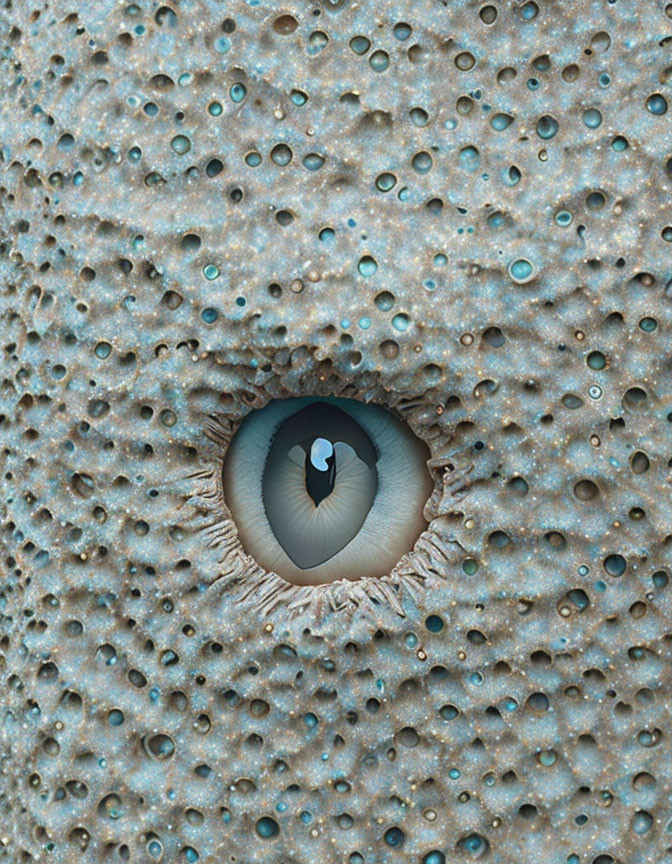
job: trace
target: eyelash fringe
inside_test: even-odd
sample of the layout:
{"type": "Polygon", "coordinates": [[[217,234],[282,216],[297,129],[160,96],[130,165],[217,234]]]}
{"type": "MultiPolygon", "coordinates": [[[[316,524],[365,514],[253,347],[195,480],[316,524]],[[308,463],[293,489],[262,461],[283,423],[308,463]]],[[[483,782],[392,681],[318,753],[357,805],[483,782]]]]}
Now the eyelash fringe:
{"type": "MultiPolygon", "coordinates": [[[[343,580],[315,586],[293,585],[275,573],[267,571],[243,550],[236,527],[226,506],[222,485],[222,470],[224,455],[238,424],[225,416],[211,413],[204,418],[204,433],[209,444],[202,450],[209,465],[185,478],[193,485],[193,491],[186,496],[185,504],[192,509],[196,530],[202,534],[208,548],[216,551],[218,568],[208,584],[224,586],[236,602],[249,602],[260,615],[266,617],[282,610],[290,616],[306,613],[318,620],[330,613],[361,614],[375,619],[385,607],[401,618],[406,617],[403,602],[405,592],[415,601],[432,584],[444,580],[464,556],[465,550],[459,543],[430,529],[421,534],[415,545],[389,574],[355,581],[343,580]]],[[[451,467],[447,459],[431,459],[428,468],[442,473],[444,491],[436,489],[427,504],[425,514],[429,520],[446,513],[468,490],[468,483],[461,471],[459,479],[443,471],[451,467]]]]}

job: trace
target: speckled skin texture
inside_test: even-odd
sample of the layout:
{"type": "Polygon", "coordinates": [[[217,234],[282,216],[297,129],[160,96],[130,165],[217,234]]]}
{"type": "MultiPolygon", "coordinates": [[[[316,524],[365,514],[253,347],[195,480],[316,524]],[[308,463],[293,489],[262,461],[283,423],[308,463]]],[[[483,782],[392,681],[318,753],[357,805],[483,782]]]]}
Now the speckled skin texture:
{"type": "Polygon", "coordinates": [[[672,251],[671,8],[658,0],[550,3],[288,2],[5,0],[1,3],[0,174],[1,333],[0,860],[11,862],[168,862],[172,864],[440,864],[480,859],[495,864],[660,864],[672,860],[671,648],[672,251]],[[241,417],[274,397],[337,394],[387,405],[428,444],[435,489],[425,508],[429,528],[393,571],[371,580],[300,589],[261,569],[240,547],[221,483],[221,459],[241,417]]]}

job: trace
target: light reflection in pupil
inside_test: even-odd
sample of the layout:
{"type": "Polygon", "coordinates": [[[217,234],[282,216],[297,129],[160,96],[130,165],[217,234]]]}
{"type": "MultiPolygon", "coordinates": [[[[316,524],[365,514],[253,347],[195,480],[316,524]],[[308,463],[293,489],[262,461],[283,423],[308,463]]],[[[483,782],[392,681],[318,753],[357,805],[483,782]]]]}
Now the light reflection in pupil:
{"type": "Polygon", "coordinates": [[[325,438],[317,437],[313,441],[306,453],[305,467],[306,479],[306,488],[316,507],[333,492],[336,479],[336,455],[333,444],[325,438]]]}

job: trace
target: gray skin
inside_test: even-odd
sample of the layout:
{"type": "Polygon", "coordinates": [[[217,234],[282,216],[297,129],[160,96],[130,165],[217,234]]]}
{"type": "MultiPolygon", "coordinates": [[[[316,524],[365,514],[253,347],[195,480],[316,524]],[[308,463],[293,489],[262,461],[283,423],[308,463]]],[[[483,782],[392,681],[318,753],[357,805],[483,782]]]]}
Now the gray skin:
{"type": "Polygon", "coordinates": [[[15,2],[0,10],[0,230],[2,365],[0,411],[1,618],[0,861],[274,864],[437,864],[481,859],[499,864],[659,864],[671,860],[670,561],[672,422],[670,239],[669,5],[652,3],[360,3],[128,2],[15,2]],[[427,445],[433,490],[424,509],[427,528],[394,568],[374,579],[292,586],[247,556],[227,507],[220,466],[241,417],[276,397],[339,396],[386,405],[427,445]]]}

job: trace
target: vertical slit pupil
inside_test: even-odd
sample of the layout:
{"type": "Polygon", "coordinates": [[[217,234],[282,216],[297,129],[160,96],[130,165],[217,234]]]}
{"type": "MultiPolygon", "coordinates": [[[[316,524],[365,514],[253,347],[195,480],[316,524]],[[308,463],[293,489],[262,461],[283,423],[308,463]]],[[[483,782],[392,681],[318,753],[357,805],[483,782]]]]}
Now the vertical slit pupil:
{"type": "Polygon", "coordinates": [[[325,438],[315,437],[306,453],[305,467],[306,483],[306,488],[316,507],[333,492],[336,479],[336,456],[333,444],[325,438]]]}
{"type": "Polygon", "coordinates": [[[356,537],[369,514],[378,490],[377,451],[363,427],[344,410],[325,400],[311,403],[286,419],[275,431],[266,457],[262,479],[262,499],[269,525],[277,541],[294,564],[303,570],[317,567],[336,555],[356,537]]]}

